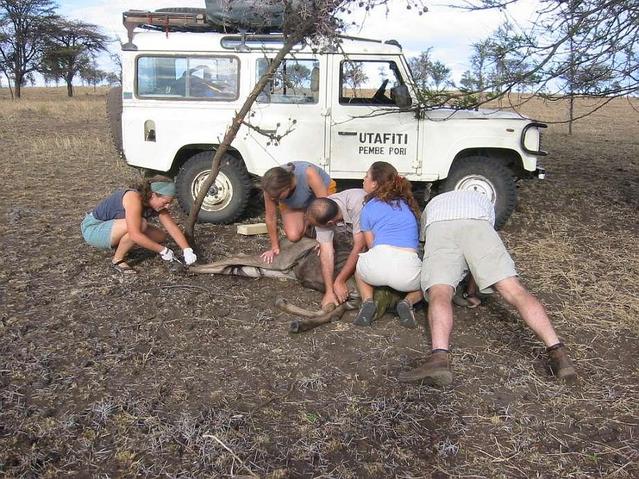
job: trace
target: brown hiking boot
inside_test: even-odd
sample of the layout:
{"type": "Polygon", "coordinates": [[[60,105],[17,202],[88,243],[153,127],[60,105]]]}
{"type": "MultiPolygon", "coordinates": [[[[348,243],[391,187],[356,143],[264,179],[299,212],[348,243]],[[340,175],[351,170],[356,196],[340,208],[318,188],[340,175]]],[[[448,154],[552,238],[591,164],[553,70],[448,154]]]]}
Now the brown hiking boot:
{"type": "Polygon", "coordinates": [[[449,353],[445,351],[434,351],[427,360],[425,364],[417,368],[400,374],[399,379],[400,382],[415,383],[419,383],[441,387],[452,383],[452,373],[450,369],[449,358],[449,353]]]}
{"type": "Polygon", "coordinates": [[[559,343],[546,349],[547,351],[549,359],[549,366],[553,375],[559,379],[568,383],[576,382],[577,376],[576,372],[573,366],[572,362],[568,356],[567,351],[563,343],[559,343]]]}

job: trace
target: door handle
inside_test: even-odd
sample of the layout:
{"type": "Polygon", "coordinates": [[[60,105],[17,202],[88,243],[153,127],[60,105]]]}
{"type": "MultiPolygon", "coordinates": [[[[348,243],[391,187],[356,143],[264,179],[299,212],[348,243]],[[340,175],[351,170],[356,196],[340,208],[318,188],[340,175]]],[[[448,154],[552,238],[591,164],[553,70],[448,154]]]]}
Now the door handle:
{"type": "Polygon", "coordinates": [[[338,135],[343,136],[356,136],[357,134],[357,132],[344,131],[340,131],[339,130],[338,135]]]}

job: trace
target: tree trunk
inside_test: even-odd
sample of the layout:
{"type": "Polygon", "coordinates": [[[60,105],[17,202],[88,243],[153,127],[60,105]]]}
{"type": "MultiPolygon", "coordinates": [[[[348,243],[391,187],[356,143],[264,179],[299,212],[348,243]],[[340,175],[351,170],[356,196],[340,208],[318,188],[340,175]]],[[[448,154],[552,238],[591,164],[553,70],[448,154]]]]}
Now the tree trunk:
{"type": "Polygon", "coordinates": [[[65,80],[67,87],[67,93],[68,97],[73,97],[73,89],[72,80],[65,79],[67,80],[65,80]]]}
{"type": "Polygon", "coordinates": [[[7,83],[10,94],[11,99],[13,100],[14,98],[14,93],[13,89],[11,85],[11,80],[9,76],[6,71],[7,70],[3,70],[4,75],[7,80],[7,83]]]}
{"type": "Polygon", "coordinates": [[[312,28],[312,24],[307,24],[304,26],[300,26],[299,30],[287,38],[285,43],[271,63],[267,71],[258,81],[238,113],[236,114],[221,143],[212,156],[212,161],[211,172],[200,188],[190,210],[185,233],[191,244],[194,240],[194,227],[202,204],[209,189],[214,183],[220,169],[221,160],[224,155],[235,138],[247,115],[256,99],[268,82],[272,79],[273,75],[285,57],[296,44],[303,39],[312,28]]]}
{"type": "Polygon", "coordinates": [[[573,131],[574,111],[574,96],[572,93],[569,97],[569,109],[568,130],[568,135],[572,135],[573,131]]]}
{"type": "Polygon", "coordinates": [[[14,88],[15,98],[21,98],[21,82],[22,78],[16,75],[14,82],[14,88]]]}

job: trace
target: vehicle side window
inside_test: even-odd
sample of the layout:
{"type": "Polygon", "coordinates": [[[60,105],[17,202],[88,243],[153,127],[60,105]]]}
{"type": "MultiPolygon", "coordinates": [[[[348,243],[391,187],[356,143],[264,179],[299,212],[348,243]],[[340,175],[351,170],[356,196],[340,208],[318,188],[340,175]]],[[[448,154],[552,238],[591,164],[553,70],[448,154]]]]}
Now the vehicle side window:
{"type": "Polygon", "coordinates": [[[137,96],[142,97],[232,101],[238,98],[239,60],[234,57],[190,57],[142,56],[137,59],[137,96]]]}
{"type": "MultiPolygon", "coordinates": [[[[278,103],[311,104],[317,103],[319,98],[319,61],[312,60],[285,59],[275,73],[273,78],[265,87],[256,100],[261,103],[278,103]]],[[[259,58],[257,62],[257,75],[256,82],[265,73],[268,68],[270,60],[265,58],[259,58]]]]}
{"type": "Polygon", "coordinates": [[[392,88],[403,84],[396,63],[391,61],[358,61],[349,60],[341,62],[340,73],[340,104],[349,104],[374,105],[380,104],[393,105],[396,103],[392,97],[392,88]]]}

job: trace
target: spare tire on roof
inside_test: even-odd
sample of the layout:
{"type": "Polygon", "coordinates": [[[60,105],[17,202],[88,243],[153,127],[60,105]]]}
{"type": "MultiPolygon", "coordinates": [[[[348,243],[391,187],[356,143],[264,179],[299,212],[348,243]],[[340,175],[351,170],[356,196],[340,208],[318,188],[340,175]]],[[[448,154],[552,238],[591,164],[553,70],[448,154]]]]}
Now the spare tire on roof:
{"type": "MultiPolygon", "coordinates": [[[[234,0],[232,3],[227,0],[205,0],[206,8],[207,18],[210,23],[223,28],[245,28],[252,31],[281,31],[284,23],[284,2],[264,2],[261,0],[234,0]]],[[[303,2],[309,0],[294,0],[293,5],[303,2]]]]}
{"type": "Polygon", "coordinates": [[[206,14],[207,10],[203,8],[176,7],[178,8],[164,8],[156,9],[155,12],[162,13],[173,13],[196,14],[206,14]]]}

